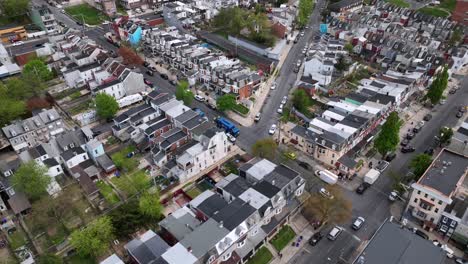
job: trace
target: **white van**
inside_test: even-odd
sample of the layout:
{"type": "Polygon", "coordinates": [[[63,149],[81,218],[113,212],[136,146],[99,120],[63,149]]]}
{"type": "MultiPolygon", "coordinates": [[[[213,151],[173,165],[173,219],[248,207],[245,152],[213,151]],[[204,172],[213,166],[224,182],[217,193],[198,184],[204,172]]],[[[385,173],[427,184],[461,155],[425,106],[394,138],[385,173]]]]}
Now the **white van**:
{"type": "Polygon", "coordinates": [[[329,234],[327,236],[328,239],[332,241],[336,240],[337,237],[342,233],[343,229],[342,227],[336,226],[329,232],[329,234]]]}

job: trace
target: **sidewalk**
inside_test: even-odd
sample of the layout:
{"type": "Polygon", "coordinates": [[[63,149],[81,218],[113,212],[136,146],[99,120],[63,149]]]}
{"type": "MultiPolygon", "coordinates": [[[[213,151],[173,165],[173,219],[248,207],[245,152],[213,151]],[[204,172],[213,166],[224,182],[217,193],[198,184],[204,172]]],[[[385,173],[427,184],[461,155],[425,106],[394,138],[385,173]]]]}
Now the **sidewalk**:
{"type": "MultiPolygon", "coordinates": [[[[255,96],[255,100],[254,107],[250,111],[247,117],[243,117],[231,111],[227,112],[228,117],[241,125],[245,127],[250,127],[254,122],[255,115],[260,112],[268,95],[270,91],[271,84],[276,80],[276,76],[272,74],[267,81],[264,82],[259,90],[259,94],[255,96]]],[[[276,67],[275,72],[280,70],[286,58],[294,44],[291,40],[290,44],[287,44],[285,49],[276,67]]]]}

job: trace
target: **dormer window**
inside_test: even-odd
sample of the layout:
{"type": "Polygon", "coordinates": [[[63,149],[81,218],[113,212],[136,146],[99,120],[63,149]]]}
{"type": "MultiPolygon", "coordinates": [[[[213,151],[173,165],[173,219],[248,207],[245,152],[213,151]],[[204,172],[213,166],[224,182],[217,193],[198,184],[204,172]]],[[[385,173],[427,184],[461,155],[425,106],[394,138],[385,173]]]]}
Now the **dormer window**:
{"type": "Polygon", "coordinates": [[[208,262],[209,264],[214,262],[216,258],[216,257],[217,256],[213,255],[209,257],[211,258],[208,259],[208,262]]]}

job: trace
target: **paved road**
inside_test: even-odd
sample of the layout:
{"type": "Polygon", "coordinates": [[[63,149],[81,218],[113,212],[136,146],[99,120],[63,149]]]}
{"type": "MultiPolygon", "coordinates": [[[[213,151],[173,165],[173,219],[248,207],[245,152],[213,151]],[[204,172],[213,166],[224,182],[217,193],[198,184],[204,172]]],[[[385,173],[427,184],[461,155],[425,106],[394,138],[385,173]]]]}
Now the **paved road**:
{"type": "MultiPolygon", "coordinates": [[[[249,127],[240,127],[241,133],[238,139],[238,145],[245,150],[250,150],[250,147],[258,140],[269,136],[268,131],[272,124],[277,124],[279,117],[277,110],[281,102],[282,98],[290,93],[290,91],[297,79],[297,73],[292,72],[298,59],[304,60],[304,57],[301,52],[305,45],[309,43],[314,34],[318,33],[320,21],[320,15],[319,8],[315,8],[311,16],[309,24],[309,29],[305,31],[305,35],[299,39],[298,43],[294,44],[287,56],[280,71],[279,77],[276,79],[277,87],[275,90],[271,90],[267,98],[261,111],[261,120],[249,127]]],[[[323,2],[323,0],[317,0],[317,6],[320,6],[323,2]]]]}
{"type": "Polygon", "coordinates": [[[23,54],[28,53],[37,49],[37,46],[39,46],[49,41],[48,40],[47,38],[38,38],[40,39],[35,39],[24,41],[23,42],[25,43],[17,46],[13,46],[12,44],[8,45],[5,45],[5,47],[10,56],[23,54]]]}
{"type": "MultiPolygon", "coordinates": [[[[422,131],[410,142],[416,148],[416,152],[409,154],[405,154],[398,152],[397,156],[391,163],[387,169],[372,187],[363,195],[358,195],[352,190],[344,189],[346,197],[353,203],[353,216],[352,220],[342,226],[347,230],[336,241],[332,242],[325,239],[315,247],[307,245],[292,259],[291,263],[311,263],[311,259],[314,263],[339,263],[340,257],[347,258],[353,254],[350,252],[356,250],[359,244],[370,238],[384,220],[390,216],[390,203],[387,198],[389,193],[392,191],[391,187],[392,181],[388,175],[391,171],[404,175],[409,171],[408,165],[413,156],[423,152],[428,148],[428,145],[434,143],[434,138],[438,133],[440,128],[444,126],[452,127],[456,125],[459,120],[455,115],[459,105],[468,105],[468,77],[463,77],[460,87],[461,89],[454,95],[448,95],[446,104],[436,106],[432,114],[433,118],[427,122],[422,131]],[[350,228],[351,222],[358,216],[362,216],[367,220],[365,225],[360,231],[354,231],[350,228]]],[[[310,172],[301,171],[309,184],[315,181],[309,178],[316,177],[310,172]]],[[[330,227],[324,230],[326,234],[332,228],[330,227]]],[[[398,202],[403,205],[403,200],[398,202]]]]}

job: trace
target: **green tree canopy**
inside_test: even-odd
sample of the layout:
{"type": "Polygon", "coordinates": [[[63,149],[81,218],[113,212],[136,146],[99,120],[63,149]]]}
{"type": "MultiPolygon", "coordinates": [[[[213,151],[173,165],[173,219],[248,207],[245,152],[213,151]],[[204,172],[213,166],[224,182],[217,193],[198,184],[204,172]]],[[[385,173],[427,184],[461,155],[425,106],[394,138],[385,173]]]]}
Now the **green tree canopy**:
{"type": "Polygon", "coordinates": [[[22,21],[24,17],[27,13],[29,8],[29,0],[2,0],[0,7],[1,13],[10,21],[22,21]]]}
{"type": "Polygon", "coordinates": [[[88,224],[85,228],[80,230],[76,230],[71,234],[71,238],[70,242],[72,246],[76,248],[77,252],[82,256],[99,256],[105,252],[109,246],[109,242],[114,238],[113,232],[114,232],[111,220],[111,218],[107,216],[103,216],[88,224]]]}
{"type": "Polygon", "coordinates": [[[314,4],[314,1],[312,0],[299,0],[299,4],[298,9],[299,7],[299,12],[297,18],[298,25],[301,27],[303,27],[307,24],[309,17],[312,12],[314,4]]]}
{"type": "Polygon", "coordinates": [[[25,193],[30,199],[35,200],[39,198],[43,195],[47,193],[47,188],[51,181],[51,177],[47,175],[47,168],[38,164],[34,161],[30,161],[22,164],[12,177],[12,183],[16,189],[25,193]]]}
{"type": "Polygon", "coordinates": [[[8,124],[13,120],[20,118],[22,115],[26,113],[26,104],[22,101],[9,99],[8,97],[2,96],[0,99],[0,126],[2,127],[8,124]]]}
{"type": "Polygon", "coordinates": [[[415,156],[414,156],[410,163],[410,168],[412,168],[413,172],[417,178],[414,180],[418,180],[424,173],[430,165],[432,161],[432,157],[430,155],[426,154],[420,154],[415,156]]]}
{"type": "Polygon", "coordinates": [[[159,219],[161,216],[163,211],[163,207],[160,202],[160,197],[158,192],[156,191],[152,193],[148,191],[145,191],[139,200],[139,208],[141,212],[145,215],[154,219],[159,219]]]}
{"type": "Polygon", "coordinates": [[[255,156],[268,159],[270,160],[274,160],[276,156],[278,144],[271,138],[266,138],[264,139],[258,140],[252,147],[252,154],[255,156]]]}
{"type": "Polygon", "coordinates": [[[351,43],[346,43],[344,46],[344,48],[348,53],[352,53],[354,50],[354,48],[352,44],[351,43]]]}
{"type": "Polygon", "coordinates": [[[222,111],[230,110],[234,108],[236,104],[236,98],[234,95],[230,94],[225,94],[225,95],[218,97],[216,102],[218,111],[219,110],[222,111]]]}
{"type": "Polygon", "coordinates": [[[310,111],[308,109],[312,104],[312,103],[309,95],[302,89],[297,89],[293,94],[292,102],[294,107],[300,112],[304,114],[310,111]]]}
{"type": "Polygon", "coordinates": [[[37,58],[37,59],[30,60],[29,62],[24,65],[22,73],[26,76],[30,75],[34,75],[38,77],[40,80],[45,81],[51,80],[53,78],[53,74],[51,70],[46,65],[43,60],[37,58]]]}
{"type": "Polygon", "coordinates": [[[95,100],[97,115],[101,118],[105,119],[109,119],[115,116],[119,108],[119,106],[115,98],[105,93],[98,93],[96,96],[95,100]]]}
{"type": "Polygon", "coordinates": [[[443,93],[447,86],[448,82],[449,75],[448,74],[448,69],[449,68],[445,67],[442,71],[437,74],[435,79],[431,84],[427,93],[427,96],[432,104],[436,104],[442,99],[443,93]]]}
{"type": "Polygon", "coordinates": [[[37,258],[37,263],[40,264],[62,264],[63,262],[62,258],[54,254],[50,254],[51,253],[47,254],[41,255],[37,258]]]}
{"type": "Polygon", "coordinates": [[[340,55],[338,59],[336,64],[334,66],[338,71],[343,72],[341,71],[346,71],[349,67],[350,66],[346,61],[343,55],[340,55]]]}
{"type": "Polygon", "coordinates": [[[441,145],[449,143],[453,135],[453,130],[451,128],[447,127],[444,127],[440,129],[439,134],[439,141],[441,145]]]}
{"type": "Polygon", "coordinates": [[[16,78],[11,78],[7,80],[1,89],[1,93],[3,96],[3,94],[7,95],[10,99],[19,100],[25,100],[31,98],[34,94],[34,92],[26,81],[22,78],[18,78],[14,77],[16,78]]]}
{"type": "Polygon", "coordinates": [[[399,142],[399,131],[402,123],[399,117],[397,112],[391,112],[386,121],[383,125],[379,134],[374,142],[374,146],[380,154],[384,156],[386,154],[395,150],[399,142]]]}
{"type": "Polygon", "coordinates": [[[131,199],[126,203],[111,211],[109,215],[111,217],[112,225],[115,229],[115,235],[118,237],[129,238],[130,235],[139,229],[144,227],[151,223],[154,223],[154,219],[151,218],[141,212],[138,201],[135,199],[131,199]]]}
{"type": "Polygon", "coordinates": [[[331,222],[334,223],[343,223],[347,221],[351,218],[352,214],[352,206],[351,202],[346,199],[343,195],[340,189],[336,186],[327,186],[326,189],[333,197],[332,199],[323,196],[317,192],[311,195],[305,204],[304,211],[304,216],[311,221],[319,221],[324,224],[331,222]]]}
{"type": "Polygon", "coordinates": [[[185,105],[190,105],[193,100],[194,96],[194,94],[189,89],[189,83],[185,80],[183,80],[178,83],[175,94],[176,95],[176,99],[181,100],[183,101],[185,105]]]}

